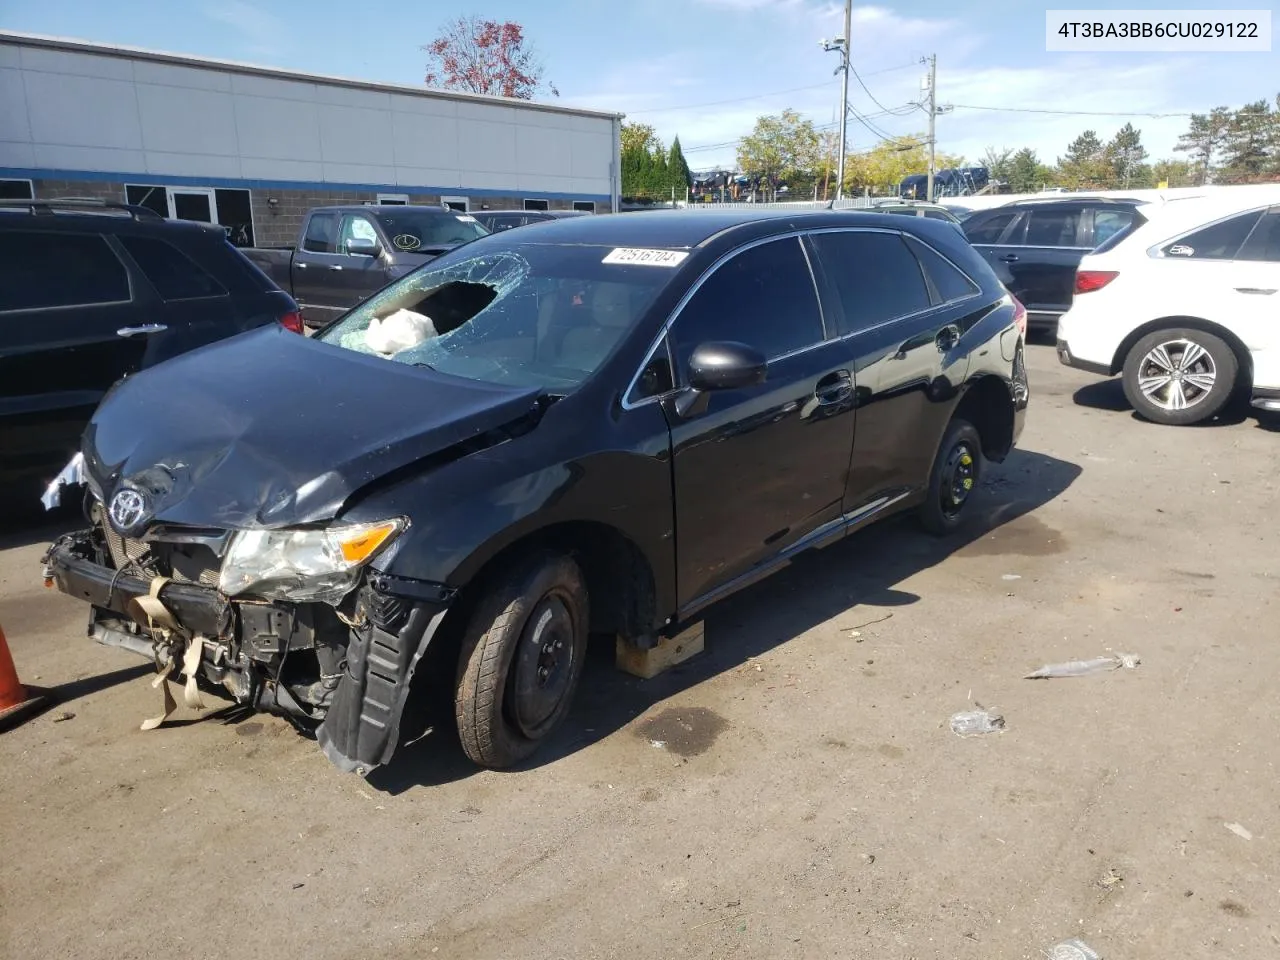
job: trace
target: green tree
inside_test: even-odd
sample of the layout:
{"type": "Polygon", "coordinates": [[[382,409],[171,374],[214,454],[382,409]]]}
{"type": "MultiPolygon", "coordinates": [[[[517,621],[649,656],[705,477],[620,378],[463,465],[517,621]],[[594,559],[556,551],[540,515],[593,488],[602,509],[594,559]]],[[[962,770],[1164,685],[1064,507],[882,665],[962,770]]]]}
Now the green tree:
{"type": "Polygon", "coordinates": [[[692,175],[680,144],[678,134],[673,140],[667,160],[668,176],[670,185],[675,189],[678,198],[683,198],[686,190],[692,186],[692,175]]]}
{"type": "Polygon", "coordinates": [[[623,153],[641,150],[652,152],[660,143],[652,125],[629,122],[623,122],[621,129],[621,149],[623,153]]]}
{"type": "Polygon", "coordinates": [[[1072,189],[1097,189],[1106,185],[1109,178],[1109,173],[1104,155],[1105,147],[1094,130],[1086,130],[1072,141],[1068,146],[1065,154],[1057,159],[1059,184],[1072,189]]]}
{"type": "Polygon", "coordinates": [[[1195,186],[1196,173],[1194,165],[1189,161],[1173,159],[1165,159],[1156,162],[1152,168],[1152,186],[1158,187],[1163,182],[1172,188],[1176,187],[1195,186]]]}
{"type": "Polygon", "coordinates": [[[1141,143],[1141,131],[1134,128],[1131,123],[1126,123],[1116,134],[1104,149],[1104,159],[1107,165],[1110,183],[1113,188],[1142,188],[1151,186],[1151,168],[1144,162],[1148,155],[1141,143]]]}
{"type": "Polygon", "coordinates": [[[1181,135],[1174,150],[1191,154],[1198,186],[1209,182],[1214,170],[1216,157],[1231,119],[1231,111],[1226,107],[1218,107],[1205,114],[1192,114],[1188,131],[1181,135]]]}
{"type": "Polygon", "coordinates": [[[1232,114],[1226,126],[1221,145],[1222,166],[1215,180],[1227,183],[1256,183],[1270,179],[1277,166],[1276,150],[1280,143],[1280,113],[1273,111],[1269,102],[1264,99],[1247,104],[1232,114]]]}
{"type": "MultiPolygon", "coordinates": [[[[881,142],[870,150],[850,156],[846,163],[846,192],[858,194],[868,191],[876,193],[896,192],[899,184],[907,175],[928,173],[928,149],[924,134],[881,142]]],[[[964,166],[964,157],[939,152],[935,158],[935,171],[964,166]]]]}
{"type": "Polygon", "coordinates": [[[1012,193],[1032,193],[1053,182],[1054,172],[1040,161],[1036,152],[1029,148],[1022,148],[1013,155],[1010,161],[1010,174],[1008,181],[1012,193]]]}
{"type": "Polygon", "coordinates": [[[781,114],[759,116],[752,132],[740,141],[737,152],[738,166],[747,175],[790,182],[811,181],[820,163],[820,137],[811,120],[802,118],[796,110],[786,109],[781,114]]]}
{"type": "Polygon", "coordinates": [[[991,180],[1007,184],[1012,173],[1012,158],[1015,152],[1007,147],[996,148],[988,145],[980,162],[988,171],[991,180]]]}

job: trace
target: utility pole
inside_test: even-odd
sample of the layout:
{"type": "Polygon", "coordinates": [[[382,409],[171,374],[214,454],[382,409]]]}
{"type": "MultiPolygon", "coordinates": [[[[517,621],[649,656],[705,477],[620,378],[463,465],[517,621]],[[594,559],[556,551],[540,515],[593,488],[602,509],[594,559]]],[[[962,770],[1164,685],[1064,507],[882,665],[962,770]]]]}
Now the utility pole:
{"type": "Polygon", "coordinates": [[[836,199],[843,199],[843,190],[847,143],[848,94],[850,66],[850,42],[852,11],[852,0],[845,0],[844,9],[844,30],[843,35],[830,42],[822,39],[821,44],[826,51],[838,50],[841,56],[841,63],[836,72],[843,72],[841,105],[839,129],[839,147],[837,173],[836,199]]]}
{"type": "Polygon", "coordinates": [[[928,140],[929,150],[926,201],[933,202],[936,159],[936,133],[935,129],[937,109],[936,86],[936,53],[930,55],[929,60],[930,68],[928,86],[928,113],[929,117],[928,134],[928,140]]]}
{"type": "Polygon", "coordinates": [[[936,53],[920,61],[929,63],[928,90],[928,101],[925,107],[929,116],[928,131],[928,145],[929,151],[926,199],[931,203],[934,199],[934,182],[936,171],[936,115],[948,113],[954,108],[950,105],[941,105],[937,104],[936,85],[936,53]]]}

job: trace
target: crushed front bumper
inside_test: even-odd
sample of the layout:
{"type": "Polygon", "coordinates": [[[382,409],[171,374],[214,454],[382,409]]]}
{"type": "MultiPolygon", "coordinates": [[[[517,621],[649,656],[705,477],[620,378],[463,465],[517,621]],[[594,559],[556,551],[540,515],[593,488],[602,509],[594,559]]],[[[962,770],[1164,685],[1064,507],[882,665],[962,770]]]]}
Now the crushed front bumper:
{"type": "Polygon", "coordinates": [[[400,720],[416,666],[441,623],[453,595],[448,588],[376,574],[368,576],[344,614],[325,604],[233,600],[204,584],[164,581],[108,566],[109,558],[94,530],[65,534],[50,547],[44,558],[46,580],[62,592],[91,604],[89,635],[98,642],[127,649],[158,664],[182,664],[186,645],[198,637],[202,644],[198,682],[226,690],[239,704],[287,716],[311,729],[328,758],[341,769],[363,775],[390,760],[399,739],[400,720]],[[142,603],[153,591],[179,629],[174,631],[153,630],[142,603]]]}

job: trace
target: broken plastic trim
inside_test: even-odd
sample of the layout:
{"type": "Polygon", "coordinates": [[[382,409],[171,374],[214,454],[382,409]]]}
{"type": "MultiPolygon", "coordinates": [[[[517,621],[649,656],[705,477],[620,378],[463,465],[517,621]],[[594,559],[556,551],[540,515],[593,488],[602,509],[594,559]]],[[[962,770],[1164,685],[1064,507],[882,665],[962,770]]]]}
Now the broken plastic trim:
{"type": "Polygon", "coordinates": [[[317,741],[326,757],[340,770],[365,776],[390,760],[398,744],[401,719],[412,680],[418,664],[444,619],[447,608],[434,605],[416,605],[399,631],[392,634],[371,623],[362,629],[350,631],[346,668],[325,718],[316,732],[317,741]]]}

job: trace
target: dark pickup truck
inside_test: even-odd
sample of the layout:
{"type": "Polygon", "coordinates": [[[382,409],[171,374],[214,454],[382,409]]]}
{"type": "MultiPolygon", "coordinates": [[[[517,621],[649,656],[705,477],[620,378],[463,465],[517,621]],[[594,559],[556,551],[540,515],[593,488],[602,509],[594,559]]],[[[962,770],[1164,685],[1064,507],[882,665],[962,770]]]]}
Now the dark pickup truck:
{"type": "Polygon", "coordinates": [[[298,302],[307,326],[322,326],[354,307],[383,286],[435,257],[489,233],[471,216],[444,208],[395,205],[353,205],[322,207],[311,210],[303,224],[297,246],[281,248],[253,248],[242,251],[298,302]]]}

